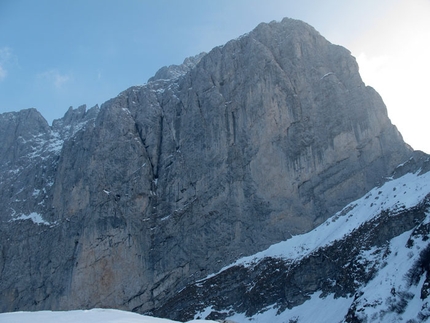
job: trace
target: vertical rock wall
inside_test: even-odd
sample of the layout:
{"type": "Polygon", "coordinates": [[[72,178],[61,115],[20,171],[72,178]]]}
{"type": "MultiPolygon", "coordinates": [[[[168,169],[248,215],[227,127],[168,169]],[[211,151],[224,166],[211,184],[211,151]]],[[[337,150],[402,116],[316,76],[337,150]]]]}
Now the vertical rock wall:
{"type": "Polygon", "coordinates": [[[410,155],[411,151],[389,119],[383,101],[373,89],[365,86],[361,80],[355,60],[346,49],[330,44],[311,27],[299,21],[286,19],[279,23],[261,24],[253,31],[181,66],[164,69],[146,85],[129,89],[101,106],[100,111],[71,110],[50,128],[33,109],[28,117],[22,112],[13,115],[19,118],[18,124],[9,120],[8,114],[1,116],[3,145],[0,196],[3,207],[0,232],[1,250],[0,311],[112,307],[142,312],[158,306],[188,283],[206,276],[243,255],[250,254],[293,235],[310,230],[336,211],[374,186],[410,155]],[[45,158],[27,160],[15,175],[12,165],[17,163],[22,149],[27,155],[33,148],[21,146],[19,136],[10,136],[21,128],[28,118],[39,125],[26,134],[34,136],[47,136],[52,143],[60,140],[55,152],[45,149],[45,158]],[[22,191],[10,190],[8,184],[16,175],[22,177],[22,191]],[[38,213],[44,223],[36,224],[28,214],[38,213]],[[11,206],[21,193],[24,202],[10,211],[11,206]],[[35,190],[45,191],[39,199],[28,198],[35,190]],[[34,183],[35,173],[42,182],[34,183]],[[37,173],[44,168],[48,175],[37,173]]]}

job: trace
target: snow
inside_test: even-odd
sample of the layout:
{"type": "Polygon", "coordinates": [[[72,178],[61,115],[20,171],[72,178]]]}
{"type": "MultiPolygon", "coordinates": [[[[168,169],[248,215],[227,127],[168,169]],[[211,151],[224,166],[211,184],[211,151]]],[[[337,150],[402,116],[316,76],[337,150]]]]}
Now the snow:
{"type": "MultiPolygon", "coordinates": [[[[312,231],[305,234],[294,236],[290,239],[273,245],[267,249],[254,255],[241,258],[231,265],[224,267],[221,271],[231,267],[239,265],[250,266],[264,258],[269,257],[298,260],[311,253],[322,246],[329,245],[343,238],[364,223],[378,216],[384,210],[389,210],[395,212],[405,208],[410,208],[415,206],[423,200],[426,195],[430,193],[430,172],[420,175],[418,171],[416,174],[409,173],[397,179],[391,180],[387,182],[382,186],[373,189],[363,197],[351,203],[312,231]]],[[[206,279],[216,275],[214,274],[204,278],[206,279]]]]}
{"type": "Polygon", "coordinates": [[[45,161],[47,153],[53,153],[57,155],[61,152],[64,142],[60,137],[59,133],[52,131],[50,135],[49,139],[44,139],[45,135],[43,134],[34,135],[31,141],[32,143],[32,152],[28,154],[28,158],[33,159],[38,157],[45,161]]]}
{"type": "MultiPolygon", "coordinates": [[[[417,319],[417,315],[425,306],[426,300],[421,300],[419,296],[425,278],[425,274],[417,285],[410,284],[407,278],[412,265],[418,260],[420,253],[429,243],[418,238],[414,240],[414,245],[410,248],[405,247],[411,235],[412,229],[391,240],[389,246],[390,253],[385,260],[386,265],[381,268],[373,279],[365,286],[361,290],[363,296],[357,301],[357,308],[363,308],[360,312],[363,318],[371,321],[388,322],[397,322],[401,317],[405,321],[409,319],[417,319]],[[403,313],[392,312],[388,312],[387,308],[389,304],[400,304],[403,298],[407,303],[403,313]]],[[[428,214],[427,221],[430,217],[428,214]]]]}
{"type": "MultiPolygon", "coordinates": [[[[342,322],[353,302],[357,309],[356,311],[365,322],[380,322],[421,321],[418,313],[430,314],[430,307],[426,300],[421,300],[419,296],[424,282],[425,274],[417,284],[411,284],[407,277],[414,263],[418,261],[420,254],[430,243],[424,238],[414,238],[412,246],[407,247],[413,230],[400,234],[389,242],[385,246],[361,251],[359,262],[377,267],[377,274],[365,285],[358,290],[363,294],[357,298],[335,298],[331,294],[322,299],[320,291],[313,294],[310,300],[301,305],[280,313],[275,305],[251,317],[246,317],[244,313],[235,313],[227,319],[240,323],[251,322],[255,323],[262,322],[280,323],[287,322],[342,322]]],[[[288,259],[295,262],[315,251],[345,237],[361,225],[379,216],[384,209],[394,215],[402,210],[413,207],[422,202],[426,195],[430,193],[430,172],[420,175],[418,171],[414,174],[407,174],[397,179],[391,179],[383,185],[375,188],[361,198],[350,204],[311,232],[301,235],[295,236],[288,240],[274,245],[263,251],[252,256],[242,258],[221,270],[237,265],[252,266],[266,257],[288,259]]],[[[194,317],[205,317],[213,310],[209,307],[194,317]]],[[[428,213],[422,224],[430,223],[430,213],[428,213]]]]}
{"type": "Polygon", "coordinates": [[[328,322],[338,323],[342,321],[346,313],[352,302],[352,299],[346,298],[334,298],[332,294],[324,298],[320,297],[322,293],[318,292],[313,294],[310,300],[301,305],[285,311],[278,315],[277,314],[278,309],[274,308],[271,308],[264,312],[256,315],[251,318],[247,318],[243,313],[237,314],[227,318],[230,320],[240,323],[245,323],[249,322],[256,323],[279,323],[292,322],[305,323],[328,322]]]}
{"type": "Polygon", "coordinates": [[[328,76],[335,74],[332,72],[328,72],[330,73],[327,73],[321,77],[321,80],[327,77],[328,76]]]}
{"type": "Polygon", "coordinates": [[[22,144],[31,144],[31,152],[24,156],[30,159],[38,159],[46,160],[51,154],[58,155],[60,154],[64,144],[64,139],[72,138],[75,134],[85,128],[89,120],[86,120],[81,122],[74,125],[70,125],[64,126],[62,136],[58,131],[52,130],[48,133],[40,133],[33,136],[27,140],[20,136],[16,139],[21,141],[22,144]],[[62,138],[63,134],[67,132],[67,138],[62,138]]]}
{"type": "MultiPolygon", "coordinates": [[[[90,310],[62,311],[55,312],[49,311],[27,312],[0,313],[0,323],[79,323],[158,323],[170,323],[177,322],[171,320],[151,317],[123,311],[110,309],[94,309],[90,310]]],[[[199,320],[190,322],[198,323],[201,322],[216,323],[213,321],[199,320]]]]}
{"type": "Polygon", "coordinates": [[[33,212],[28,215],[23,214],[17,217],[12,218],[10,221],[30,220],[34,223],[40,225],[51,225],[51,223],[44,220],[41,215],[35,212],[33,212]]]}
{"type": "Polygon", "coordinates": [[[169,219],[171,216],[172,215],[168,215],[166,216],[162,218],[161,217],[161,221],[165,221],[169,219]]]}

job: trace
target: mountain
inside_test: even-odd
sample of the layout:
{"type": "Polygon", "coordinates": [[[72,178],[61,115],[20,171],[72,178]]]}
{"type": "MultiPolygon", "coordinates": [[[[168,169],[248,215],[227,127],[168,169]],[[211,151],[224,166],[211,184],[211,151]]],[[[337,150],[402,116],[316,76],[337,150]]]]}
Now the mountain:
{"type": "MultiPolygon", "coordinates": [[[[300,21],[285,19],[280,22],[259,25],[251,32],[210,51],[185,60],[183,65],[162,68],[147,84],[130,88],[98,107],[72,109],[50,126],[35,109],[0,114],[0,222],[0,311],[85,309],[97,307],[112,308],[170,316],[166,310],[177,296],[182,303],[182,291],[245,256],[250,256],[282,241],[289,241],[322,225],[331,216],[375,187],[384,184],[400,164],[412,159],[416,162],[410,171],[416,172],[427,156],[411,150],[388,118],[385,105],[376,91],[362,82],[355,59],[345,48],[331,44],[310,26],[300,21]]],[[[352,292],[352,288],[336,292],[342,297],[352,292]]],[[[243,269],[237,277],[245,279],[248,269],[243,269]]],[[[305,294],[294,301],[299,303],[311,296],[305,294]]]]}
{"type": "Polygon", "coordinates": [[[267,249],[251,256],[242,258],[224,268],[219,272],[189,285],[162,306],[151,313],[157,316],[166,316],[183,321],[194,318],[204,318],[216,320],[231,320],[235,322],[392,322],[427,322],[430,317],[430,171],[430,157],[417,156],[397,168],[394,176],[382,185],[374,188],[361,198],[349,204],[312,231],[273,245],[267,249]],[[411,166],[419,171],[403,173],[411,166]]]}

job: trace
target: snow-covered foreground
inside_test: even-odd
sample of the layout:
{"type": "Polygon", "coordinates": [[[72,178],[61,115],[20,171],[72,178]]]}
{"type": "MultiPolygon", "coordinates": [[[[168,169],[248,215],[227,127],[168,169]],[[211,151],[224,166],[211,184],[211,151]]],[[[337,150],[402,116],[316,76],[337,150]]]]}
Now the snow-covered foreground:
{"type": "MultiPolygon", "coordinates": [[[[425,316],[430,315],[430,307],[426,299],[419,299],[420,290],[424,282],[423,277],[417,285],[409,283],[407,277],[411,266],[419,257],[420,251],[424,249],[428,242],[416,241],[413,248],[405,248],[412,230],[393,239],[389,245],[390,255],[385,259],[386,264],[372,280],[360,290],[361,297],[355,300],[355,307],[361,308],[359,317],[362,322],[379,322],[383,323],[396,322],[427,322],[425,316]],[[402,305],[401,312],[397,309],[402,305]]],[[[344,322],[347,313],[354,301],[354,297],[344,298],[334,298],[332,294],[321,298],[321,292],[316,292],[310,299],[301,305],[280,313],[275,306],[250,318],[240,312],[227,318],[235,322],[245,323],[249,322],[258,323],[282,323],[289,322],[304,323],[325,322],[329,323],[344,322]]],[[[367,254],[369,260],[372,256],[372,249],[367,254]]],[[[426,221],[430,219],[429,215],[426,221]]]]}
{"type": "MultiPolygon", "coordinates": [[[[140,315],[135,313],[109,309],[93,309],[91,310],[61,311],[55,312],[50,311],[28,312],[22,312],[4,313],[0,314],[0,323],[173,323],[177,321],[163,319],[140,315]]],[[[202,320],[189,322],[208,322],[217,323],[213,321],[202,320]]]]}

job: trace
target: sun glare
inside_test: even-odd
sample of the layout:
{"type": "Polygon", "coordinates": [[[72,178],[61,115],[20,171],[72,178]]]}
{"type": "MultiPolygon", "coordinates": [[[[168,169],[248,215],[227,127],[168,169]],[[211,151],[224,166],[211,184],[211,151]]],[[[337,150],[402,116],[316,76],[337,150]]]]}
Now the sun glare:
{"type": "Polygon", "coordinates": [[[369,29],[364,35],[353,44],[351,49],[356,56],[360,69],[360,73],[365,83],[375,88],[381,95],[387,107],[390,119],[400,130],[406,142],[413,142],[413,148],[430,152],[429,136],[427,123],[430,107],[427,93],[429,85],[428,76],[430,72],[430,24],[430,1],[419,0],[415,1],[403,1],[369,29]]]}

